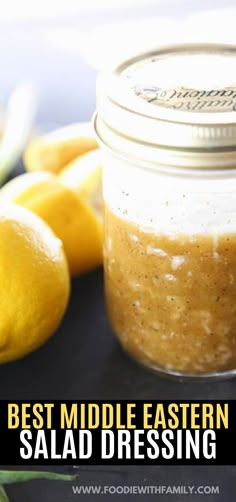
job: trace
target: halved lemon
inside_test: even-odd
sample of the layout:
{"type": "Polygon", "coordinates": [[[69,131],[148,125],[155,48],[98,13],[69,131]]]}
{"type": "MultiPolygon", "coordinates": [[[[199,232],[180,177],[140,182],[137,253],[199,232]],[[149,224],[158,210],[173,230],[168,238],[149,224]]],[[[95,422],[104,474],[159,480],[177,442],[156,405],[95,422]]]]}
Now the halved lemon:
{"type": "Polygon", "coordinates": [[[100,149],[96,149],[85,154],[77,158],[63,169],[59,175],[59,178],[62,183],[71,189],[75,190],[83,199],[87,201],[97,214],[99,218],[102,218],[102,162],[100,149]]]}
{"type": "Polygon", "coordinates": [[[26,170],[30,172],[39,171],[48,171],[54,173],[58,173],[67,164],[77,157],[91,150],[98,148],[98,145],[93,132],[90,122],[81,122],[60,128],[48,134],[37,137],[30,142],[25,151],[24,156],[24,163],[26,170]]]}

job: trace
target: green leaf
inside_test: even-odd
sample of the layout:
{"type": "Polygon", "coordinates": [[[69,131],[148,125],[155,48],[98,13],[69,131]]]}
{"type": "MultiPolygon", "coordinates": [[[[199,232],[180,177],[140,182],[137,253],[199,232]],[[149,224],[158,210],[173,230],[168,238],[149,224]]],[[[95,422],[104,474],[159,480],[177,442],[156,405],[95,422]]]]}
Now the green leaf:
{"type": "MultiPolygon", "coordinates": [[[[56,473],[45,471],[16,471],[0,470],[0,484],[7,484],[25,482],[33,480],[42,479],[48,480],[69,481],[74,481],[78,479],[78,475],[72,475],[56,473]]],[[[1,502],[1,497],[0,501],[1,502]]]]}
{"type": "Polygon", "coordinates": [[[5,490],[3,486],[1,484],[0,487],[0,502],[9,502],[9,499],[5,490]]]}

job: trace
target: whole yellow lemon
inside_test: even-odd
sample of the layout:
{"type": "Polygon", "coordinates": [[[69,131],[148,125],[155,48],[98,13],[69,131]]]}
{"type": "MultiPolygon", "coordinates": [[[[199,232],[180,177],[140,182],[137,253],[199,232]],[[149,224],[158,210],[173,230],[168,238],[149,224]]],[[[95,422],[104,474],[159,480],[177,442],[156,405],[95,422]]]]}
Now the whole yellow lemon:
{"type": "Polygon", "coordinates": [[[102,224],[96,211],[84,197],[68,187],[61,183],[57,176],[46,172],[40,172],[36,173],[28,173],[20,175],[9,182],[0,190],[0,200],[18,204],[30,210],[42,218],[51,228],[63,243],[64,249],[68,262],[70,271],[72,275],[77,275],[88,271],[102,264],[102,224]]]}
{"type": "Polygon", "coordinates": [[[17,359],[33,351],[45,342],[56,330],[60,323],[68,302],[70,287],[68,268],[61,242],[41,219],[27,210],[13,204],[2,204],[0,206],[0,332],[0,363],[6,362],[17,359]]]}

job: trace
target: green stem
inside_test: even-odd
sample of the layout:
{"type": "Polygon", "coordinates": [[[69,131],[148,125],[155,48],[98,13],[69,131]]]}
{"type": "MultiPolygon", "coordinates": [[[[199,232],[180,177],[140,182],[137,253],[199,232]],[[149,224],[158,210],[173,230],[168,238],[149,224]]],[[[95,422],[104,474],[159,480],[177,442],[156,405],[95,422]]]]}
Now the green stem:
{"type": "MultiPolygon", "coordinates": [[[[74,481],[78,479],[78,475],[72,475],[56,473],[45,471],[14,471],[0,470],[0,484],[7,484],[25,482],[38,479],[54,480],[69,481],[74,481]]],[[[2,502],[1,499],[0,497],[0,502],[2,502]]]]}
{"type": "Polygon", "coordinates": [[[34,87],[30,84],[22,83],[15,89],[10,97],[7,108],[3,132],[0,142],[0,184],[2,184],[13,168],[24,149],[30,133],[35,113],[36,105],[36,96],[34,87]]]}
{"type": "Polygon", "coordinates": [[[9,502],[9,499],[5,490],[3,486],[1,484],[0,487],[0,502],[9,502]]]}

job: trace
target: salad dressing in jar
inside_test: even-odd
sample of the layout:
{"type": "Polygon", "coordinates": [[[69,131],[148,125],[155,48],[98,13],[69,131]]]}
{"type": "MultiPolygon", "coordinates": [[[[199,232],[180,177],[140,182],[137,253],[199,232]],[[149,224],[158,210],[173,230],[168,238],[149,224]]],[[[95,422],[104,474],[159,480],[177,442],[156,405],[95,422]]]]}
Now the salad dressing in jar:
{"type": "Polygon", "coordinates": [[[98,83],[98,113],[95,119],[95,128],[103,151],[104,161],[103,181],[105,212],[104,252],[106,301],[110,322],[122,345],[135,359],[160,373],[197,379],[227,377],[236,374],[236,83],[236,48],[232,46],[194,44],[187,46],[167,47],[136,56],[118,66],[112,71],[102,73],[98,83]]]}

